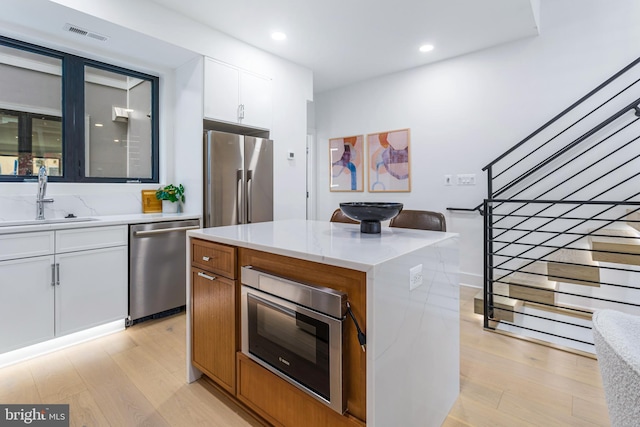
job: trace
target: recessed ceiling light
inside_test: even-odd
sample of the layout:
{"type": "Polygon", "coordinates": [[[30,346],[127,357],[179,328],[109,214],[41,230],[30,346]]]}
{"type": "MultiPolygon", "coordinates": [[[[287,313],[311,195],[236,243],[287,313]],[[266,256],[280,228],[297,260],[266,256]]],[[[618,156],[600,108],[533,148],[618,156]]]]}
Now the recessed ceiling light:
{"type": "Polygon", "coordinates": [[[429,44],[425,44],[425,45],[420,46],[419,51],[422,52],[428,52],[433,50],[434,48],[434,46],[429,44]]]}
{"type": "Polygon", "coordinates": [[[273,32],[271,35],[272,39],[279,41],[285,40],[287,37],[285,33],[281,32],[273,32]]]}
{"type": "Polygon", "coordinates": [[[99,123],[97,123],[93,126],[98,127],[103,127],[103,124],[99,123]]]}

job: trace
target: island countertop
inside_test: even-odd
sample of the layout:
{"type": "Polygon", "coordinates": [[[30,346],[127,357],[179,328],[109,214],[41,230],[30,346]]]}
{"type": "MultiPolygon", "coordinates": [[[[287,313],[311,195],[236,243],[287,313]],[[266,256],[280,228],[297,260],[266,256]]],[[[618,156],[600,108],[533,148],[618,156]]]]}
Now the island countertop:
{"type": "MultiPolygon", "coordinates": [[[[187,231],[189,241],[196,239],[314,262],[321,265],[340,267],[365,273],[366,299],[366,426],[373,427],[394,425],[413,426],[435,426],[443,423],[459,392],[459,293],[458,272],[459,258],[458,235],[454,233],[383,227],[381,234],[362,234],[358,224],[333,223],[328,221],[282,220],[271,222],[227,226],[187,231]]],[[[187,318],[187,378],[189,382],[195,381],[201,373],[191,365],[191,314],[187,318]]],[[[192,312],[190,288],[187,284],[187,311],[192,312]]]]}
{"type": "Polygon", "coordinates": [[[283,255],[366,272],[375,266],[418,250],[458,236],[456,233],[447,233],[399,228],[383,227],[380,234],[361,234],[359,225],[355,224],[334,223],[326,221],[292,220],[277,221],[210,228],[189,231],[188,235],[195,238],[283,255]]]}

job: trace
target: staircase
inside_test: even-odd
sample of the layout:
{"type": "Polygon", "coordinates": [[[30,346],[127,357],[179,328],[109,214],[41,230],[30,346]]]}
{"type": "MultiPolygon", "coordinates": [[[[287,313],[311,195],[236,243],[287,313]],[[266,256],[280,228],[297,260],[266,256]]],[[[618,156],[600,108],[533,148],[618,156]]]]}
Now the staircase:
{"type": "Polygon", "coordinates": [[[624,68],[485,167],[488,177],[488,195],[483,204],[473,208],[484,216],[485,236],[485,286],[474,299],[474,312],[483,315],[485,328],[554,345],[581,353],[594,354],[591,315],[594,310],[608,308],[640,315],[640,58],[624,68]]]}

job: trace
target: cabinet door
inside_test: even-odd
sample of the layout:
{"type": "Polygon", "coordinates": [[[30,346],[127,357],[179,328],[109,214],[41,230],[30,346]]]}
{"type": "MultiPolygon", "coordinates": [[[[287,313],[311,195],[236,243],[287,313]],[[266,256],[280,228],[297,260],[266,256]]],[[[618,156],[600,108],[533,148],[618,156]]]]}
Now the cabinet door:
{"type": "Polygon", "coordinates": [[[241,72],[240,77],[240,104],[242,104],[244,116],[240,121],[243,125],[267,129],[271,129],[272,103],[271,80],[265,77],[256,75],[248,72],[241,72]]]}
{"type": "Polygon", "coordinates": [[[56,287],[55,303],[56,335],[63,335],[92,327],[112,321],[123,319],[127,316],[128,266],[126,246],[55,255],[56,261],[59,265],[60,284],[56,287]]]}
{"type": "Polygon", "coordinates": [[[205,57],[204,74],[204,117],[211,119],[234,123],[238,123],[239,90],[239,70],[228,65],[206,58],[205,57]]]}
{"type": "Polygon", "coordinates": [[[235,281],[230,280],[192,267],[192,352],[194,365],[229,392],[235,395],[235,382],[236,324],[236,302],[235,281]]]}
{"type": "Polygon", "coordinates": [[[54,256],[41,256],[0,262],[0,325],[0,353],[40,342],[54,337],[54,285],[52,285],[52,267],[54,263],[54,256]]]}

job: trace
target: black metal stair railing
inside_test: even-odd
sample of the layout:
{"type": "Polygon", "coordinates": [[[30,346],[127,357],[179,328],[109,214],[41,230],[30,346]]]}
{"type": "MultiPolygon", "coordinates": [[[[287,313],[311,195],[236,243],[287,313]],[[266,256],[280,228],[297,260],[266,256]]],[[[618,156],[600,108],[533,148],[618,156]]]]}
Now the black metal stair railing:
{"type": "Polygon", "coordinates": [[[452,211],[478,211],[484,219],[484,289],[480,296],[482,304],[474,304],[483,314],[485,328],[549,343],[578,352],[593,353],[590,315],[595,310],[607,307],[640,315],[640,184],[640,58],[638,58],[487,165],[487,197],[483,203],[473,208],[446,208],[452,211]]]}
{"type": "MultiPolygon", "coordinates": [[[[609,234],[608,227],[630,222],[638,224],[639,220],[629,220],[629,215],[640,211],[640,202],[598,201],[572,201],[563,203],[583,206],[596,205],[599,213],[590,217],[578,218],[581,222],[591,221],[603,223],[583,232],[564,230],[536,230],[535,234],[543,234],[544,244],[519,243],[529,248],[519,253],[508,253],[503,247],[488,255],[488,268],[499,274],[491,283],[486,283],[485,304],[485,326],[490,329],[522,330],[525,334],[533,332],[538,335],[548,336],[554,342],[566,347],[574,347],[570,342],[581,344],[577,348],[588,353],[593,341],[575,335],[575,328],[589,330],[591,325],[569,321],[570,315],[558,316],[556,311],[552,316],[545,315],[545,309],[560,309],[564,312],[587,314],[598,308],[608,308],[640,314],[640,234],[621,236],[609,234]],[[510,267],[506,266],[510,261],[521,260],[527,265],[540,262],[553,263],[571,267],[586,267],[579,263],[553,259],[553,254],[564,249],[589,252],[597,259],[599,254],[607,254],[613,259],[617,256],[638,256],[634,264],[607,262],[601,262],[598,268],[603,275],[605,271],[611,279],[595,281],[581,278],[580,282],[590,282],[598,288],[570,283],[576,278],[569,275],[557,275],[553,277],[559,282],[566,280],[559,288],[545,289],[533,283],[519,283],[511,279],[514,273],[526,271],[526,266],[510,267]],[[637,247],[629,250],[609,250],[572,246],[583,238],[593,238],[626,239],[634,242],[637,247]],[[518,297],[519,301],[529,305],[529,310],[518,311],[490,302],[497,297],[513,298],[512,287],[528,289],[533,296],[529,298],[518,297]],[[630,212],[614,219],[599,216],[618,206],[630,206],[630,212]],[[549,249],[539,256],[524,257],[523,253],[536,248],[549,249]],[[542,301],[535,294],[548,293],[553,294],[553,303],[542,301]],[[518,317],[512,321],[505,321],[497,312],[510,312],[518,317]],[[506,285],[507,293],[494,289],[496,282],[506,285]],[[563,236],[563,243],[547,244],[563,236]],[[545,328],[545,322],[554,324],[553,328],[545,328]],[[501,259],[497,265],[493,263],[496,258],[501,259]]],[[[491,211],[491,204],[513,205],[524,204],[554,204],[558,201],[494,199],[485,201],[485,211],[491,211]]],[[[525,272],[528,276],[547,278],[551,275],[547,272],[525,272]]],[[[569,219],[574,222],[575,217],[557,216],[557,220],[569,219]]],[[[629,246],[619,242],[618,247],[629,246]]],[[[526,228],[518,231],[532,232],[526,228]]],[[[494,228],[489,219],[489,228],[494,228]]]]}

